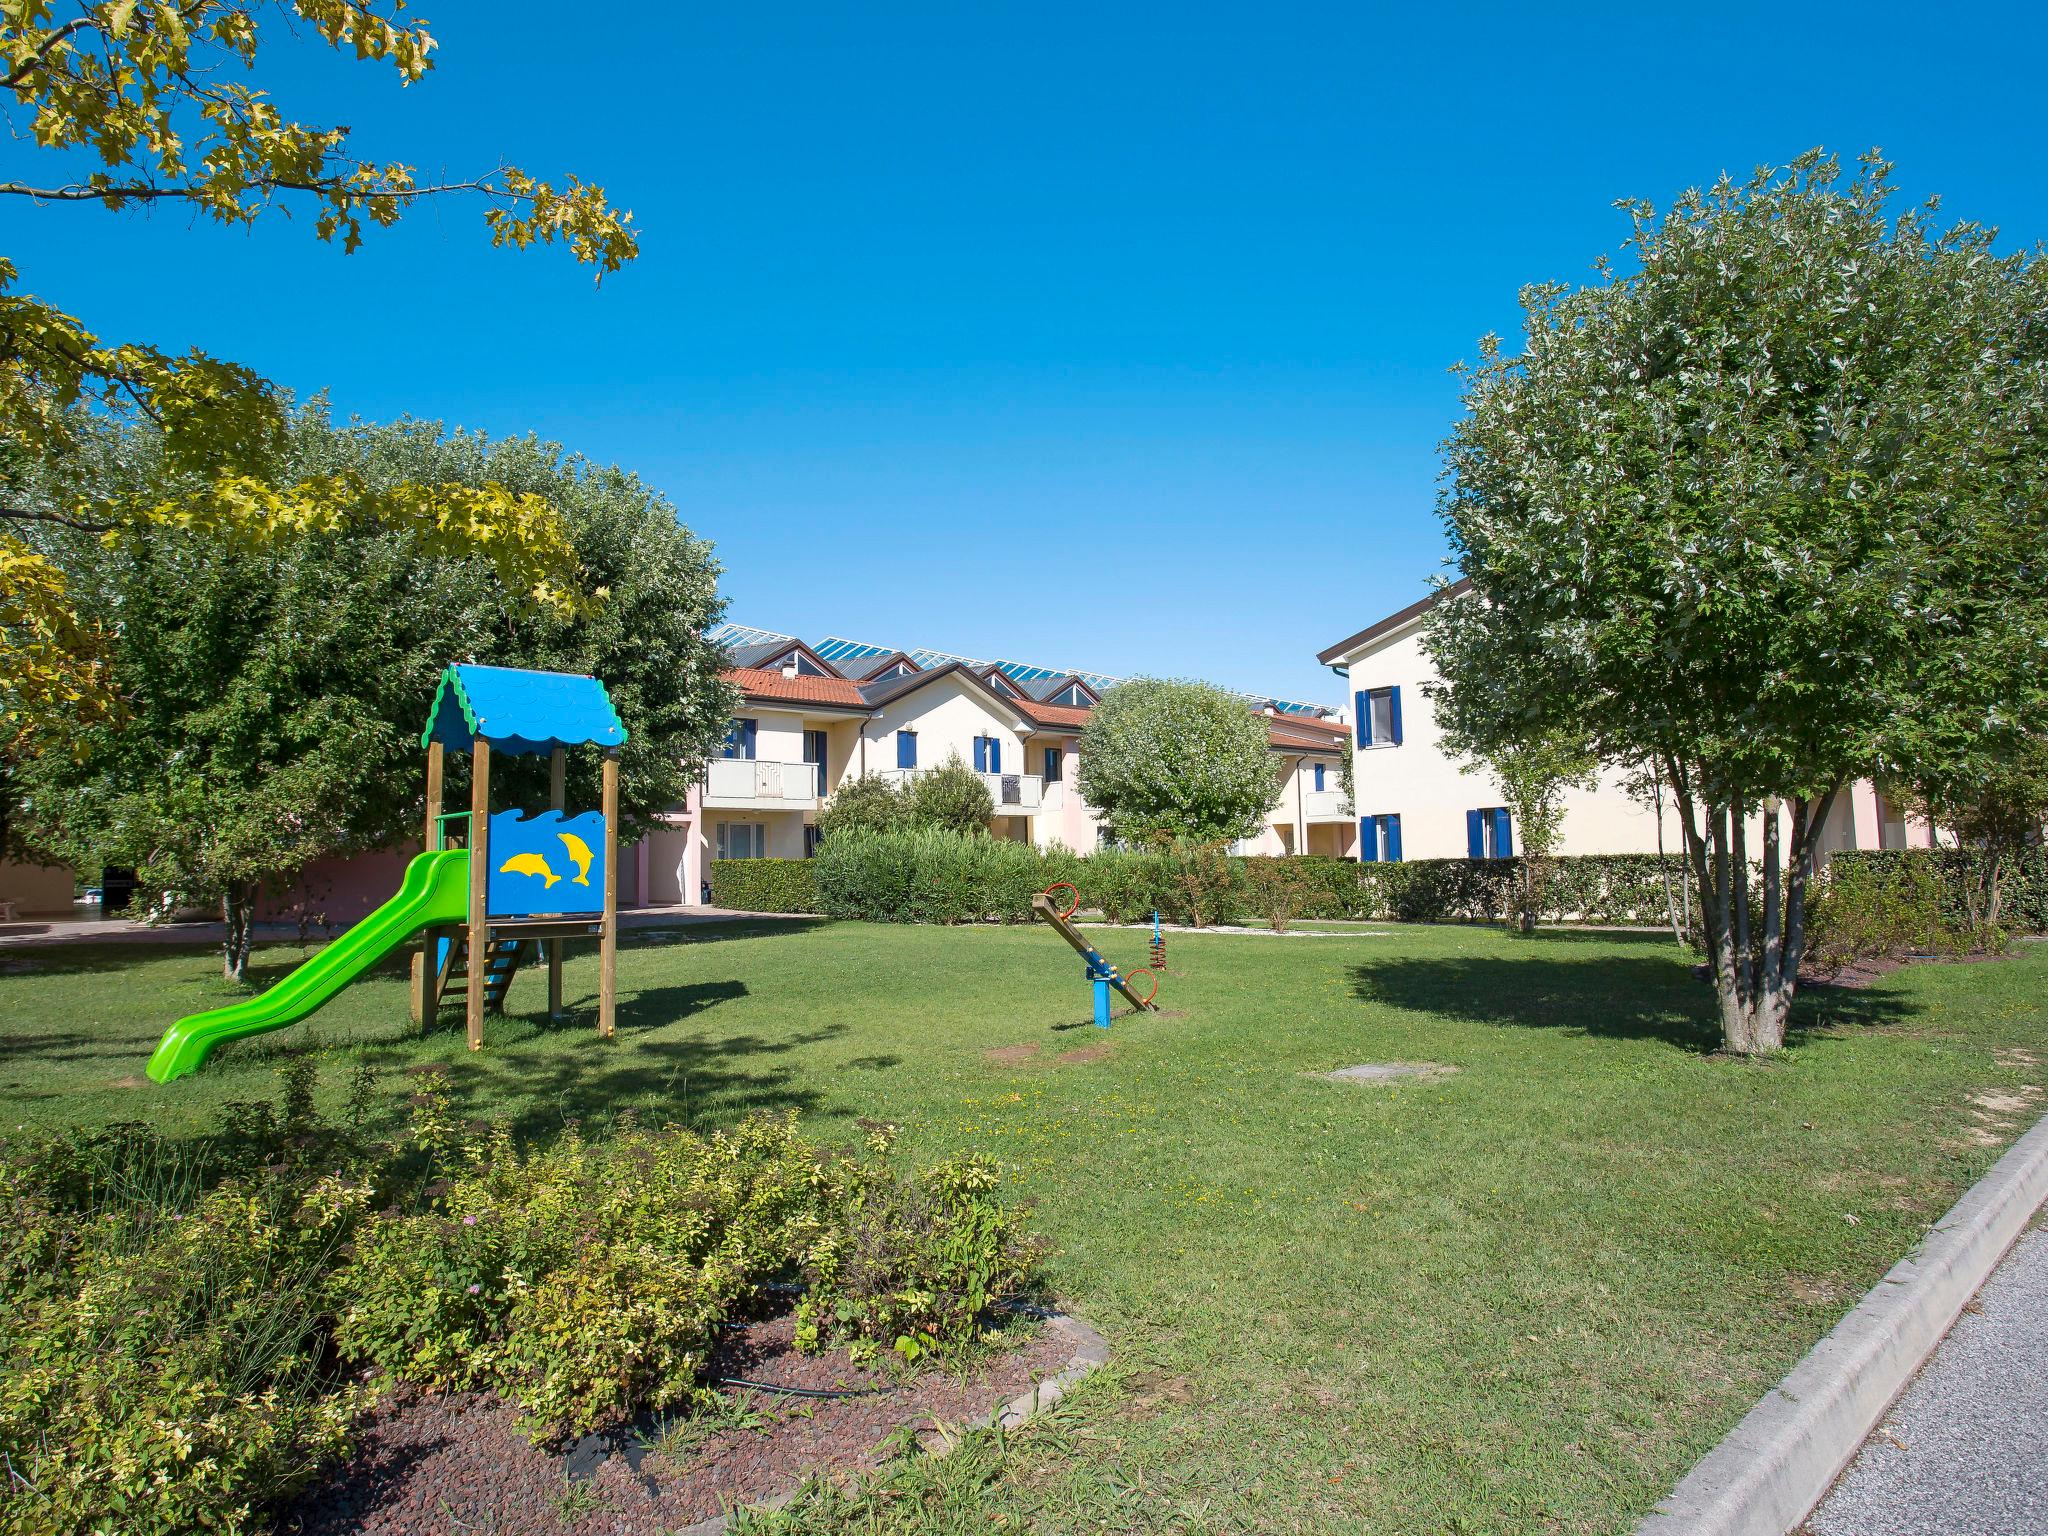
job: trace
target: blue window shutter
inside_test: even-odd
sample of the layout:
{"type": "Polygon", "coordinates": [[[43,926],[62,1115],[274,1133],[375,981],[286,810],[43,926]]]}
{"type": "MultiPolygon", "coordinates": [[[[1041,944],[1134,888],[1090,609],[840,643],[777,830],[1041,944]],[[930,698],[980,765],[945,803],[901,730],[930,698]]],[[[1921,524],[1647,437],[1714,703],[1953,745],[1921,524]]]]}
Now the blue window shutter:
{"type": "Polygon", "coordinates": [[[1377,862],[1379,857],[1377,819],[1373,817],[1361,817],[1359,822],[1360,836],[1360,862],[1377,862]]]}
{"type": "Polygon", "coordinates": [[[1481,810],[1476,809],[1467,811],[1468,857],[1478,859],[1485,857],[1485,841],[1483,819],[1484,814],[1481,810]]]}
{"type": "Polygon", "coordinates": [[[753,719],[746,719],[741,722],[742,726],[742,756],[748,760],[753,760],[756,756],[758,728],[758,722],[753,719]]]}
{"type": "Polygon", "coordinates": [[[1361,689],[1355,693],[1355,727],[1358,743],[1365,746],[1373,745],[1370,707],[1368,694],[1361,689]]]}
{"type": "Polygon", "coordinates": [[[988,771],[988,758],[989,738],[982,736],[976,736],[973,741],[974,770],[978,772],[988,771]]]}
{"type": "Polygon", "coordinates": [[[1325,790],[1325,765],[1318,763],[1313,766],[1313,788],[1319,792],[1325,790]]]}
{"type": "Polygon", "coordinates": [[[1390,727],[1392,744],[1397,746],[1402,743],[1403,735],[1400,688],[1396,686],[1389,690],[1390,700],[1390,727]]]}
{"type": "Polygon", "coordinates": [[[988,747],[988,771],[992,773],[998,773],[1002,772],[1001,757],[1001,738],[990,737],[988,747]]]}
{"type": "Polygon", "coordinates": [[[899,769],[909,769],[916,767],[916,734],[912,731],[900,729],[897,733],[897,765],[899,769]]]}
{"type": "Polygon", "coordinates": [[[1494,810],[1495,828],[1495,856],[1502,858],[1513,857],[1513,844],[1510,812],[1505,807],[1494,810]]]}
{"type": "Polygon", "coordinates": [[[1384,817],[1387,833],[1387,859],[1392,862],[1402,862],[1401,835],[1401,817],[1397,814],[1384,817]]]}
{"type": "Polygon", "coordinates": [[[739,737],[741,722],[736,718],[730,722],[723,745],[722,754],[725,759],[732,759],[739,756],[739,737]]]}

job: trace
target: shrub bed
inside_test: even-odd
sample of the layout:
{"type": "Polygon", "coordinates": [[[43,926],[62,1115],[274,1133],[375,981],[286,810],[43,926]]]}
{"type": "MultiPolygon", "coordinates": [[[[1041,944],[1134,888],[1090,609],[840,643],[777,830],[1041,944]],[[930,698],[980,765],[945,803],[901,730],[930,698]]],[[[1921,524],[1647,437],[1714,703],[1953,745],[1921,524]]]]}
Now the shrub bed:
{"type": "Polygon", "coordinates": [[[713,1136],[626,1126],[601,1144],[570,1136],[546,1150],[522,1150],[504,1130],[458,1132],[440,1069],[423,1069],[408,1138],[373,1147],[312,1117],[310,1066],[291,1065],[283,1105],[236,1105],[217,1134],[180,1144],[135,1127],[0,1146],[0,1450],[10,1474],[0,1492],[0,1534],[257,1532],[270,1528],[269,1512],[347,1452],[355,1425],[381,1385],[399,1379],[438,1389],[488,1388],[519,1407],[535,1439],[556,1440],[650,1408],[681,1409],[704,1398],[700,1377],[716,1328],[769,1307],[772,1286],[799,1286],[799,1344],[848,1347],[861,1359],[955,1362],[981,1339],[989,1304],[1030,1284],[1041,1250],[998,1198],[995,1166],[968,1156],[902,1178],[889,1164],[890,1129],[874,1127],[865,1146],[829,1155],[797,1134],[792,1117],[758,1116],[713,1136]]]}
{"type": "Polygon", "coordinates": [[[714,905],[732,910],[773,913],[814,913],[820,910],[811,859],[715,859],[710,866],[711,900],[714,905]]]}

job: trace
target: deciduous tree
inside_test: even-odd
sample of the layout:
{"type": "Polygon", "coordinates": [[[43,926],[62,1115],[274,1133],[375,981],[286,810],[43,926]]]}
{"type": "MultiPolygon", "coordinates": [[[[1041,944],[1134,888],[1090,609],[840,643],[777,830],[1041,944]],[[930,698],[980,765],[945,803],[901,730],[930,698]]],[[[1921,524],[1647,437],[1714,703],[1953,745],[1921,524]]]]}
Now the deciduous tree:
{"type": "Polygon", "coordinates": [[[1995,496],[2010,435],[1981,436],[1991,398],[2038,394],[2040,262],[1996,253],[1991,233],[1968,224],[1937,230],[1932,207],[1893,216],[1887,166],[1872,156],[1850,175],[1816,151],[1781,169],[1687,194],[1665,213],[1633,202],[1625,272],[1602,265],[1593,284],[1527,288],[1524,347],[1511,357],[1490,337],[1465,377],[1464,414],[1448,442],[1443,518],[1470,590],[1437,605],[1427,632],[1453,726],[1495,739],[1585,738],[1604,763],[1654,762],[1674,795],[1698,889],[1727,1048],[1749,1054],[1780,1048],[1804,944],[1805,900],[1813,837],[1846,784],[1897,757],[1901,712],[1970,609],[1969,559],[1942,553],[1942,539],[1975,537],[1958,511],[1995,496]],[[1761,853],[1761,909],[1751,903],[1752,854],[1761,853]]]}
{"type": "MultiPolygon", "coordinates": [[[[562,606],[575,552],[550,506],[494,485],[368,485],[345,474],[294,479],[285,472],[286,402],[271,384],[247,368],[197,352],[175,357],[142,342],[108,342],[77,318],[23,291],[15,264],[0,258],[0,749],[11,763],[72,742],[74,731],[112,710],[97,636],[25,529],[56,526],[138,544],[174,528],[240,546],[358,524],[406,529],[440,552],[483,551],[511,590],[562,606]],[[99,415],[154,424],[176,491],[162,496],[83,495],[64,485],[34,485],[34,467],[73,448],[81,423],[99,415]]],[[[570,179],[557,186],[507,164],[462,181],[422,183],[407,164],[356,159],[347,128],[295,121],[247,74],[260,68],[275,31],[299,24],[338,53],[388,66],[405,86],[426,76],[435,42],[398,0],[84,0],[60,20],[48,0],[0,0],[1,103],[18,140],[52,152],[50,177],[0,181],[0,194],[66,219],[85,207],[109,210],[177,206],[228,226],[296,205],[313,211],[313,233],[353,252],[368,225],[390,226],[417,200],[448,195],[480,199],[489,236],[498,245],[564,244],[581,261],[610,272],[637,252],[637,234],[599,188],[570,179]]]]}
{"type": "Polygon", "coordinates": [[[1084,799],[1099,811],[1115,837],[1130,842],[1183,839],[1220,843],[1255,835],[1279,798],[1281,788],[1263,719],[1252,712],[1244,699],[1207,683],[1138,678],[1111,688],[1093,711],[1080,739],[1077,785],[1084,799]]]}

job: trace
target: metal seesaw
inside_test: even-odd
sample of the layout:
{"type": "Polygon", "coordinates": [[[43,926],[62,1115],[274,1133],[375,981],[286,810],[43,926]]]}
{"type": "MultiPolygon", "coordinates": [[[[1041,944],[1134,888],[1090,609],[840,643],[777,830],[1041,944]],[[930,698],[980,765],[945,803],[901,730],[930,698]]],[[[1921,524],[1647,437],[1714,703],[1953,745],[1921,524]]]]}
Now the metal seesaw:
{"type": "Polygon", "coordinates": [[[1154,1011],[1160,976],[1151,969],[1139,968],[1126,977],[1107,961],[1070,921],[1079,904],[1079,890],[1069,882],[1058,882],[1032,897],[1033,916],[1050,924],[1084,959],[1086,979],[1094,985],[1094,1023],[1101,1028],[1110,1028],[1112,987],[1139,1011],[1154,1011]],[[1142,995],[1131,984],[1139,977],[1150,977],[1150,989],[1142,995]],[[1063,907],[1053,898],[1055,892],[1065,889],[1072,899],[1063,907]]]}

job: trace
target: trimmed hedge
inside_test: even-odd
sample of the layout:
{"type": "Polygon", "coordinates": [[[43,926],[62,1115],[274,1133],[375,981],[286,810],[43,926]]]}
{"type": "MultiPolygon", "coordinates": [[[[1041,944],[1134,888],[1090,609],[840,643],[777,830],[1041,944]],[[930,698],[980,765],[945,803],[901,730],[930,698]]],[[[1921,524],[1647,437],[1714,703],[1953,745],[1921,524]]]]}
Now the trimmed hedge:
{"type": "MultiPolygon", "coordinates": [[[[1901,893],[1917,887],[1916,877],[1931,869],[1939,884],[1939,922],[1946,928],[1968,928],[1968,892],[1978,879],[1982,855],[1976,850],[1916,849],[1908,850],[1863,850],[1838,853],[1831,858],[1824,886],[1869,902],[1902,901],[1901,893]]],[[[2007,933],[2048,934],[2048,848],[2032,847],[2002,872],[2000,925],[2007,933]]]]}
{"type": "MultiPolygon", "coordinates": [[[[720,860],[712,865],[713,899],[719,905],[759,911],[819,912],[836,917],[889,922],[1023,922],[1031,919],[1030,896],[1059,880],[1075,884],[1083,907],[1119,922],[1143,920],[1156,910],[1170,921],[1214,923],[1270,920],[1263,868],[1285,867],[1291,918],[1462,922],[1499,921],[1511,910],[1519,860],[1446,859],[1375,865],[1322,856],[1244,859],[1186,850],[1148,851],[1104,850],[1088,856],[980,835],[923,830],[846,832],[824,841],[813,860],[720,860]]],[[[1668,922],[1667,872],[1672,899],[1683,901],[1684,861],[1678,856],[1620,855],[1554,859],[1543,911],[1545,919],[1655,926],[1668,922]]]]}
{"type": "Polygon", "coordinates": [[[820,911],[812,860],[762,858],[713,860],[710,865],[711,899],[715,906],[741,911],[804,914],[820,911]]]}

